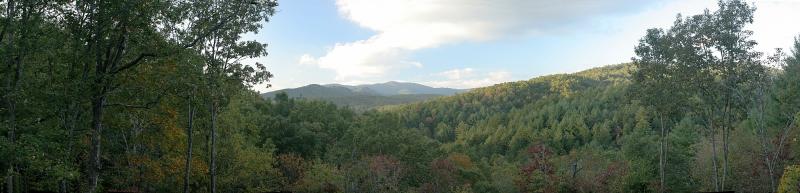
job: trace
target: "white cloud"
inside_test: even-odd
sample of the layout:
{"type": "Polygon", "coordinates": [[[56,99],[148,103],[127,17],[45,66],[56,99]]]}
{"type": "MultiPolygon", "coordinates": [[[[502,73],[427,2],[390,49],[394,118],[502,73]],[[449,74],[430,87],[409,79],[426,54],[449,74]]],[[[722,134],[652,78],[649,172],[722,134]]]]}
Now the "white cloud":
{"type": "Polygon", "coordinates": [[[511,76],[510,72],[504,71],[494,71],[496,72],[491,72],[488,74],[488,78],[491,80],[495,80],[500,81],[508,80],[511,76]]]}
{"type": "Polygon", "coordinates": [[[303,54],[299,59],[298,63],[302,65],[317,65],[318,62],[317,61],[315,58],[308,54],[303,54]]]}
{"type": "Polygon", "coordinates": [[[473,76],[473,74],[474,70],[471,68],[466,68],[462,69],[455,69],[442,72],[438,73],[438,75],[443,76],[449,79],[455,79],[455,80],[459,79],[473,76]]]}
{"type": "Polygon", "coordinates": [[[494,71],[486,73],[476,73],[474,69],[470,68],[466,68],[462,69],[454,69],[434,74],[436,75],[445,79],[446,80],[430,81],[424,83],[427,85],[435,87],[460,88],[473,88],[489,86],[498,83],[511,81],[511,73],[506,71],[494,71]]]}
{"type": "Polygon", "coordinates": [[[407,62],[410,64],[415,67],[420,68],[424,67],[423,66],[423,64],[419,62],[407,62]]]}
{"type": "Polygon", "coordinates": [[[325,55],[315,59],[320,68],[335,70],[338,80],[379,76],[392,69],[414,66],[419,62],[409,60],[408,55],[416,50],[437,47],[443,45],[467,41],[484,41],[514,35],[546,32],[553,26],[600,14],[621,11],[643,3],[636,0],[582,0],[560,1],[534,0],[499,0],[495,1],[475,0],[337,0],[336,4],[342,16],[362,27],[375,31],[375,35],[367,39],[344,43],[337,43],[325,55]]]}

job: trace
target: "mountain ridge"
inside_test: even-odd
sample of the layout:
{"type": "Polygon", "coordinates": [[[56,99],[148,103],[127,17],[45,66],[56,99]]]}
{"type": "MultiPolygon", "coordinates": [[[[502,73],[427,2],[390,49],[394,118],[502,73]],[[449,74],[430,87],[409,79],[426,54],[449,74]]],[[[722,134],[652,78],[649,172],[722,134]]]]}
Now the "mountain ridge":
{"type": "Polygon", "coordinates": [[[432,87],[417,83],[393,81],[370,84],[353,85],[333,84],[311,84],[301,87],[284,89],[268,92],[260,95],[265,98],[273,98],[280,93],[285,93],[291,98],[304,98],[308,99],[328,101],[341,106],[348,106],[359,110],[368,109],[380,106],[403,104],[422,101],[441,96],[449,96],[468,91],[468,89],[456,89],[450,88],[432,87]]]}

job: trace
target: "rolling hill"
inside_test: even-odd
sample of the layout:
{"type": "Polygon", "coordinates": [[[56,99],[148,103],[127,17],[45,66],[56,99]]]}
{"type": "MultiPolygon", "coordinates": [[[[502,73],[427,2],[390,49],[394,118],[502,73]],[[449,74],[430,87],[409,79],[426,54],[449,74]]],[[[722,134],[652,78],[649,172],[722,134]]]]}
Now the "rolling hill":
{"type": "Polygon", "coordinates": [[[462,89],[442,88],[436,88],[416,83],[389,81],[391,82],[373,84],[355,85],[329,84],[324,85],[314,84],[296,88],[278,90],[261,94],[266,98],[272,98],[279,93],[285,93],[292,98],[303,98],[317,100],[329,101],[337,105],[350,107],[359,110],[369,109],[381,106],[403,104],[422,101],[441,96],[449,96],[466,91],[462,89]]]}

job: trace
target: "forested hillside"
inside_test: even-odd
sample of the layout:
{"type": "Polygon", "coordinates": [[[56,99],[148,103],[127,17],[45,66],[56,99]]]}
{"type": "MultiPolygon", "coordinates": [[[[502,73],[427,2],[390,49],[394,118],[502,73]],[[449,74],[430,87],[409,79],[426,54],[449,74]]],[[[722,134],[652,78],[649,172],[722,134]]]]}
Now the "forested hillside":
{"type": "Polygon", "coordinates": [[[262,0],[258,1],[150,1],[139,3],[118,1],[0,1],[0,54],[3,92],[0,101],[0,166],[2,170],[2,192],[357,192],[481,193],[546,192],[674,192],[722,191],[751,192],[798,192],[800,188],[800,147],[797,140],[800,129],[800,39],[795,40],[793,50],[766,54],[754,51],[747,25],[752,22],[754,8],[741,1],[720,1],[718,9],[687,17],[679,17],[669,29],[650,29],[636,46],[634,61],[572,73],[543,76],[524,81],[504,83],[417,103],[361,111],[327,102],[292,97],[281,92],[266,100],[252,88],[273,78],[262,64],[242,64],[243,59],[267,55],[265,43],[239,39],[242,34],[254,33],[271,18],[277,2],[262,0]]]}

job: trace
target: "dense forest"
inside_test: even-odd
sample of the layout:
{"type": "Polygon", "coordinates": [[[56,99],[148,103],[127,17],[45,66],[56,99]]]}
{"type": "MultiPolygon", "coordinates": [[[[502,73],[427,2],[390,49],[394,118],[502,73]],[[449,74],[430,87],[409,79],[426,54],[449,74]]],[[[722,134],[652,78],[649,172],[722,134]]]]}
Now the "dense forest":
{"type": "Polygon", "coordinates": [[[327,102],[292,98],[283,93],[266,100],[252,88],[273,78],[264,64],[243,64],[244,59],[268,55],[266,43],[241,39],[244,34],[255,33],[268,22],[278,4],[274,0],[164,1],[90,1],[0,0],[0,89],[0,163],[3,192],[423,192],[439,193],[492,192],[685,192],[708,191],[764,192],[800,192],[800,143],[800,39],[796,39],[790,52],[758,53],[747,26],[753,22],[754,7],[738,0],[720,1],[719,7],[691,17],[678,16],[671,27],[650,29],[639,41],[632,62],[591,69],[577,73],[545,76],[523,81],[498,84],[424,102],[359,111],[327,102]]]}

